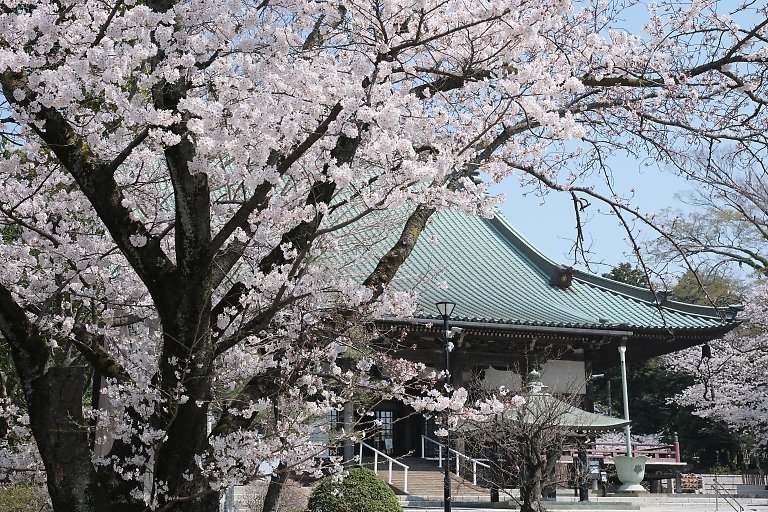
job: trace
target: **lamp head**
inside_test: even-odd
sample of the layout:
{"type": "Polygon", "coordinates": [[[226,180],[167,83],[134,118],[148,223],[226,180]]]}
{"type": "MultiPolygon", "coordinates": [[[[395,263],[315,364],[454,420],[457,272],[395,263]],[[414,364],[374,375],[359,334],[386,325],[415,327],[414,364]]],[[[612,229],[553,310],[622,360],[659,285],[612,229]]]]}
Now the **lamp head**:
{"type": "Polygon", "coordinates": [[[454,302],[442,301],[435,304],[439,313],[444,319],[450,317],[456,305],[454,302]]]}

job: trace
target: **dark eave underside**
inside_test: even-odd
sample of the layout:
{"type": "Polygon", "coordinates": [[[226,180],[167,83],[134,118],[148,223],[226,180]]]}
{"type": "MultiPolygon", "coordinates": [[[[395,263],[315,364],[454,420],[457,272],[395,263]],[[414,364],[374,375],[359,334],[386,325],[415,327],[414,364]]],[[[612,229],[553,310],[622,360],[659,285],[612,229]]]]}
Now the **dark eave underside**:
{"type": "MultiPolygon", "coordinates": [[[[618,366],[618,348],[624,341],[627,346],[627,360],[631,363],[698,345],[720,337],[732,328],[732,324],[724,324],[709,328],[680,328],[674,329],[652,328],[630,329],[561,327],[512,324],[497,324],[482,322],[451,321],[451,326],[463,328],[462,332],[455,335],[456,355],[473,353],[472,359],[479,364],[494,364],[498,366],[513,366],[522,358],[536,357],[540,360],[559,358],[589,360],[595,370],[618,366]]],[[[389,333],[388,339],[400,339],[398,355],[426,362],[439,363],[442,351],[440,341],[442,321],[427,319],[392,320],[378,321],[381,330],[389,333]]]]}

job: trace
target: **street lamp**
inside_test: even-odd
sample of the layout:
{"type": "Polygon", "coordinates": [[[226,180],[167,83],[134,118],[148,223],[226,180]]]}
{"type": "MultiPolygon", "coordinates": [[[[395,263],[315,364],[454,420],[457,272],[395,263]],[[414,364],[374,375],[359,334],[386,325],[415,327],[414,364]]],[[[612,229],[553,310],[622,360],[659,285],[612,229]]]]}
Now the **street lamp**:
{"type": "Polygon", "coordinates": [[[627,422],[624,428],[625,432],[625,440],[627,453],[627,457],[632,457],[632,451],[631,434],[629,422],[630,418],[629,413],[627,380],[626,361],[626,337],[622,338],[620,346],[618,347],[620,358],[620,364],[622,387],[623,408],[624,412],[624,418],[627,422]]]}
{"type": "MultiPolygon", "coordinates": [[[[452,334],[449,328],[449,319],[456,305],[455,303],[446,301],[436,303],[437,309],[443,320],[443,325],[442,340],[444,352],[444,386],[449,397],[451,396],[450,386],[451,382],[450,371],[450,352],[452,348],[452,344],[450,340],[452,334]]],[[[448,422],[450,412],[449,407],[446,412],[446,454],[444,470],[444,512],[451,512],[451,496],[450,473],[451,458],[450,445],[450,432],[448,422]]]]}

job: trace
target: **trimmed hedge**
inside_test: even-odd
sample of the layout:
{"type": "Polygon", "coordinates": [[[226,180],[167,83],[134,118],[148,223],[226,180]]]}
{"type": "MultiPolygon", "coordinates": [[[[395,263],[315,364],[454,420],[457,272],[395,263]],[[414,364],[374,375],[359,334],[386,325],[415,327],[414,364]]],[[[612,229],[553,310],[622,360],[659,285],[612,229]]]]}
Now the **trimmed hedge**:
{"type": "Polygon", "coordinates": [[[357,467],[349,470],[341,481],[332,477],[326,477],[311,493],[307,510],[311,512],[402,512],[402,508],[391,488],[369,468],[357,467]]]}

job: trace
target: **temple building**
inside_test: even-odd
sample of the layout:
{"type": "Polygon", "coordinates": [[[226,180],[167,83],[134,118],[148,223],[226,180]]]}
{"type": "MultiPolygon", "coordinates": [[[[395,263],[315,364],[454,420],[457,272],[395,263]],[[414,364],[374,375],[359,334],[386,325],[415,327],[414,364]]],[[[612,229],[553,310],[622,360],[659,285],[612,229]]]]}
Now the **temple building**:
{"type": "MultiPolygon", "coordinates": [[[[590,387],[587,376],[619,365],[619,346],[626,345],[626,360],[631,363],[701,344],[721,336],[737,325],[735,318],[738,307],[713,308],[670,301],[665,292],[653,292],[557,264],[539,252],[499,214],[491,218],[471,217],[451,210],[436,213],[392,284],[398,290],[418,292],[420,306],[414,318],[380,318],[380,324],[401,338],[395,355],[424,363],[439,370],[444,368],[443,321],[434,304],[445,300],[456,304],[448,322],[455,332],[449,357],[453,382],[457,386],[479,379],[493,386],[505,384],[512,389],[521,389],[520,377],[535,369],[541,371],[541,380],[555,393],[568,390],[583,393],[589,402],[590,387]]],[[[374,413],[383,426],[373,443],[395,456],[421,451],[421,435],[431,436],[433,425],[395,403],[383,403],[374,413]]],[[[383,237],[374,244],[352,237],[344,251],[374,245],[373,253],[392,245],[393,238],[383,237]]]]}

